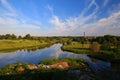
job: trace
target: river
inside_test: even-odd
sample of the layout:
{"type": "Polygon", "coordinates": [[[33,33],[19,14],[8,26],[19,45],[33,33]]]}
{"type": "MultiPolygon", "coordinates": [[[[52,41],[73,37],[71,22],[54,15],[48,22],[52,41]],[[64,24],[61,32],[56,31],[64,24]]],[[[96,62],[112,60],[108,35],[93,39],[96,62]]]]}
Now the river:
{"type": "Polygon", "coordinates": [[[65,57],[80,58],[85,59],[93,71],[97,72],[104,69],[110,69],[111,65],[110,62],[106,62],[101,60],[94,59],[89,57],[85,54],[76,54],[71,52],[63,51],[61,49],[62,44],[58,44],[60,43],[56,44],[55,44],[49,47],[43,48],[44,49],[29,50],[19,50],[14,52],[0,53],[0,67],[2,67],[8,64],[10,64],[18,62],[25,62],[37,64],[42,60],[50,58],[67,58],[65,57]]]}

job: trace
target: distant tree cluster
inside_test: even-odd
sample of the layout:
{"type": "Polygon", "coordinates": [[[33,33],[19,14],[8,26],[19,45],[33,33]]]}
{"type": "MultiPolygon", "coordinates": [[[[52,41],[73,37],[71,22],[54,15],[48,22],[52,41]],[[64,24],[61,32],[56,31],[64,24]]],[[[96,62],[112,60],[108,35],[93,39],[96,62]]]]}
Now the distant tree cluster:
{"type": "Polygon", "coordinates": [[[105,36],[100,37],[96,37],[96,39],[95,40],[99,42],[101,44],[108,42],[111,43],[116,44],[118,40],[119,41],[120,41],[120,37],[118,36],[105,35],[105,36]]]}
{"type": "Polygon", "coordinates": [[[85,44],[90,44],[90,48],[92,52],[96,52],[103,51],[105,50],[119,53],[120,51],[120,36],[106,35],[105,36],[101,36],[95,37],[91,36],[85,37],[79,37],[81,36],[77,37],[79,36],[75,37],[69,37],[69,40],[67,40],[67,44],[71,44],[72,41],[78,42],[82,44],[82,46],[83,48],[85,44]]]}
{"type": "Polygon", "coordinates": [[[82,44],[87,43],[88,42],[92,44],[94,42],[99,42],[97,43],[101,44],[103,45],[100,47],[106,48],[104,47],[109,48],[111,47],[109,46],[116,46],[116,47],[120,46],[120,36],[104,35],[106,36],[91,37],[83,38],[85,37],[73,37],[73,41],[76,41],[81,43],[82,44]]]}
{"type": "Polygon", "coordinates": [[[80,42],[82,44],[89,42],[88,38],[82,37],[74,37],[73,40],[74,41],[80,42]]]}
{"type": "Polygon", "coordinates": [[[14,35],[16,34],[7,34],[5,35],[0,35],[0,39],[32,39],[31,35],[29,34],[27,34],[24,36],[23,37],[19,35],[19,36],[14,35]]]}
{"type": "Polygon", "coordinates": [[[105,49],[106,48],[108,48],[109,50],[110,46],[116,46],[116,47],[120,46],[120,37],[118,36],[106,35],[102,37],[98,37],[94,40],[101,44],[103,44],[101,47],[105,49]]]}
{"type": "Polygon", "coordinates": [[[5,35],[0,35],[0,39],[16,39],[18,37],[16,35],[12,34],[7,34],[5,35]]]}
{"type": "Polygon", "coordinates": [[[72,37],[69,36],[65,37],[61,36],[57,37],[56,36],[50,37],[45,37],[41,36],[43,37],[36,36],[32,36],[29,34],[24,35],[26,36],[19,36],[21,35],[17,36],[14,34],[7,34],[5,35],[0,35],[0,39],[25,39],[40,40],[42,42],[43,41],[47,42],[52,41],[57,41],[57,42],[70,44],[73,42],[71,41],[76,41],[81,43],[83,45],[86,43],[91,43],[92,44],[94,42],[99,42],[97,43],[102,44],[101,47],[101,49],[108,49],[112,46],[118,47],[119,45],[120,47],[120,37],[118,36],[107,35],[103,36],[93,37],[88,36],[90,37],[83,37],[81,36],[77,37],[79,36],[75,37],[71,36],[72,37]]]}

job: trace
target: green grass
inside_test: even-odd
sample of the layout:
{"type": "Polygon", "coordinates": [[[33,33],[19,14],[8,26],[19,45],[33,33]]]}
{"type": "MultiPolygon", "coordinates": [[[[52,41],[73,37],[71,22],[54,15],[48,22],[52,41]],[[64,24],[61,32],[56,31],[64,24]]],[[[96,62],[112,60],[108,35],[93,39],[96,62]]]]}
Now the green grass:
{"type": "Polygon", "coordinates": [[[6,52],[14,50],[28,48],[37,47],[42,48],[52,44],[54,42],[48,42],[50,43],[46,42],[42,42],[38,40],[0,40],[0,52],[6,52]]]}
{"type": "Polygon", "coordinates": [[[92,52],[90,49],[91,44],[82,44],[78,42],[73,42],[70,44],[64,44],[61,48],[62,50],[67,51],[73,52],[79,54],[87,54],[91,57],[104,60],[114,62],[118,61],[116,62],[120,62],[120,48],[117,48],[116,50],[116,48],[112,46],[113,47],[109,50],[106,49],[102,50],[102,49],[98,52],[92,52]]]}
{"type": "Polygon", "coordinates": [[[82,44],[78,42],[73,42],[70,44],[64,44],[61,48],[63,49],[61,50],[73,52],[75,53],[86,54],[90,52],[90,44],[89,43],[87,44],[82,44]]]}
{"type": "MultiPolygon", "coordinates": [[[[46,59],[40,62],[40,64],[47,65],[53,64],[59,62],[63,61],[68,62],[68,63],[70,67],[70,68],[74,68],[78,67],[78,69],[83,68],[89,68],[87,63],[84,59],[76,58],[63,58],[59,59],[51,58],[50,59],[46,59]],[[81,64],[82,63],[86,64],[84,66],[82,65],[81,64]],[[79,63],[81,65],[78,66],[79,63]]],[[[35,65],[31,63],[24,63],[16,62],[18,63],[10,64],[9,64],[1,68],[0,69],[0,75],[6,75],[7,73],[12,74],[17,74],[22,72],[18,72],[18,68],[22,67],[25,68],[25,71],[29,71],[28,65],[35,65]]],[[[47,70],[47,71],[50,69],[45,69],[45,68],[38,67],[37,70],[41,70],[44,71],[42,70],[46,71],[47,70]]]]}
{"type": "Polygon", "coordinates": [[[47,65],[54,64],[54,63],[63,61],[68,62],[70,66],[74,66],[79,63],[83,63],[87,64],[87,63],[84,59],[78,58],[63,58],[57,59],[59,58],[55,59],[57,58],[50,58],[48,59],[43,60],[39,63],[42,64],[46,64],[47,65]]]}
{"type": "Polygon", "coordinates": [[[103,50],[105,51],[101,50],[100,52],[92,54],[92,53],[88,55],[88,56],[99,59],[112,62],[116,63],[120,63],[120,49],[116,49],[112,51],[105,50],[107,51],[103,50]]]}
{"type": "Polygon", "coordinates": [[[66,44],[65,43],[64,48],[90,48],[90,44],[89,43],[87,44],[82,44],[79,42],[73,42],[70,44],[66,44]]]}
{"type": "Polygon", "coordinates": [[[74,67],[78,65],[78,64],[82,63],[86,64],[86,67],[84,66],[77,68],[78,71],[79,69],[81,74],[82,72],[81,76],[83,74],[87,74],[92,72],[90,68],[88,66],[85,60],[77,58],[71,58],[57,59],[53,58],[51,59],[47,59],[42,61],[40,64],[42,63],[43,64],[50,64],[61,61],[62,59],[62,61],[66,61],[69,62],[69,66],[73,68],[64,69],[52,68],[44,68],[38,67],[38,68],[34,70],[29,70],[26,66],[31,64],[29,63],[22,63],[10,64],[2,68],[0,68],[0,79],[3,80],[49,80],[47,79],[52,80],[77,80],[79,79],[76,74],[72,73],[71,74],[69,73],[68,72],[75,69],[76,70],[76,67],[74,67]],[[22,72],[18,72],[18,69],[16,69],[22,66],[22,67],[26,69],[22,72]],[[77,65],[75,65],[76,63],[77,65]],[[88,70],[89,68],[89,72],[88,70]]]}

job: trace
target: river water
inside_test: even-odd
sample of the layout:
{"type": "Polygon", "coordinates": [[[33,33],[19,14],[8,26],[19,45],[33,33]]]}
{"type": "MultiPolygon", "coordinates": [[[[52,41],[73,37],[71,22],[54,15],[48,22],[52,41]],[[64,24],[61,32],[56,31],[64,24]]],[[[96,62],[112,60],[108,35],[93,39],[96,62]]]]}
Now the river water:
{"type": "Polygon", "coordinates": [[[94,70],[95,72],[105,69],[110,69],[111,65],[109,62],[105,62],[105,61],[94,59],[89,57],[85,54],[76,54],[71,52],[63,51],[61,49],[62,44],[58,44],[60,43],[56,44],[55,44],[49,47],[41,49],[33,50],[20,50],[13,52],[4,53],[0,53],[0,67],[2,67],[8,64],[19,62],[27,62],[37,64],[42,60],[50,58],[67,58],[65,57],[80,58],[85,59],[93,71],[94,70]]]}

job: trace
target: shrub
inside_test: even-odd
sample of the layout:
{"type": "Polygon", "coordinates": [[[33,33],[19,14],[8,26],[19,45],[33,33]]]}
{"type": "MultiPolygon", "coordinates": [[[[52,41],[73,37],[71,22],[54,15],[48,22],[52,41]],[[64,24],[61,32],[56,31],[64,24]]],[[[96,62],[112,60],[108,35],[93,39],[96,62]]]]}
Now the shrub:
{"type": "Polygon", "coordinates": [[[100,47],[99,43],[95,42],[93,42],[91,46],[91,50],[94,52],[99,52],[100,48],[100,47]]]}
{"type": "Polygon", "coordinates": [[[100,48],[102,50],[108,50],[110,48],[106,45],[101,45],[100,48]]]}

